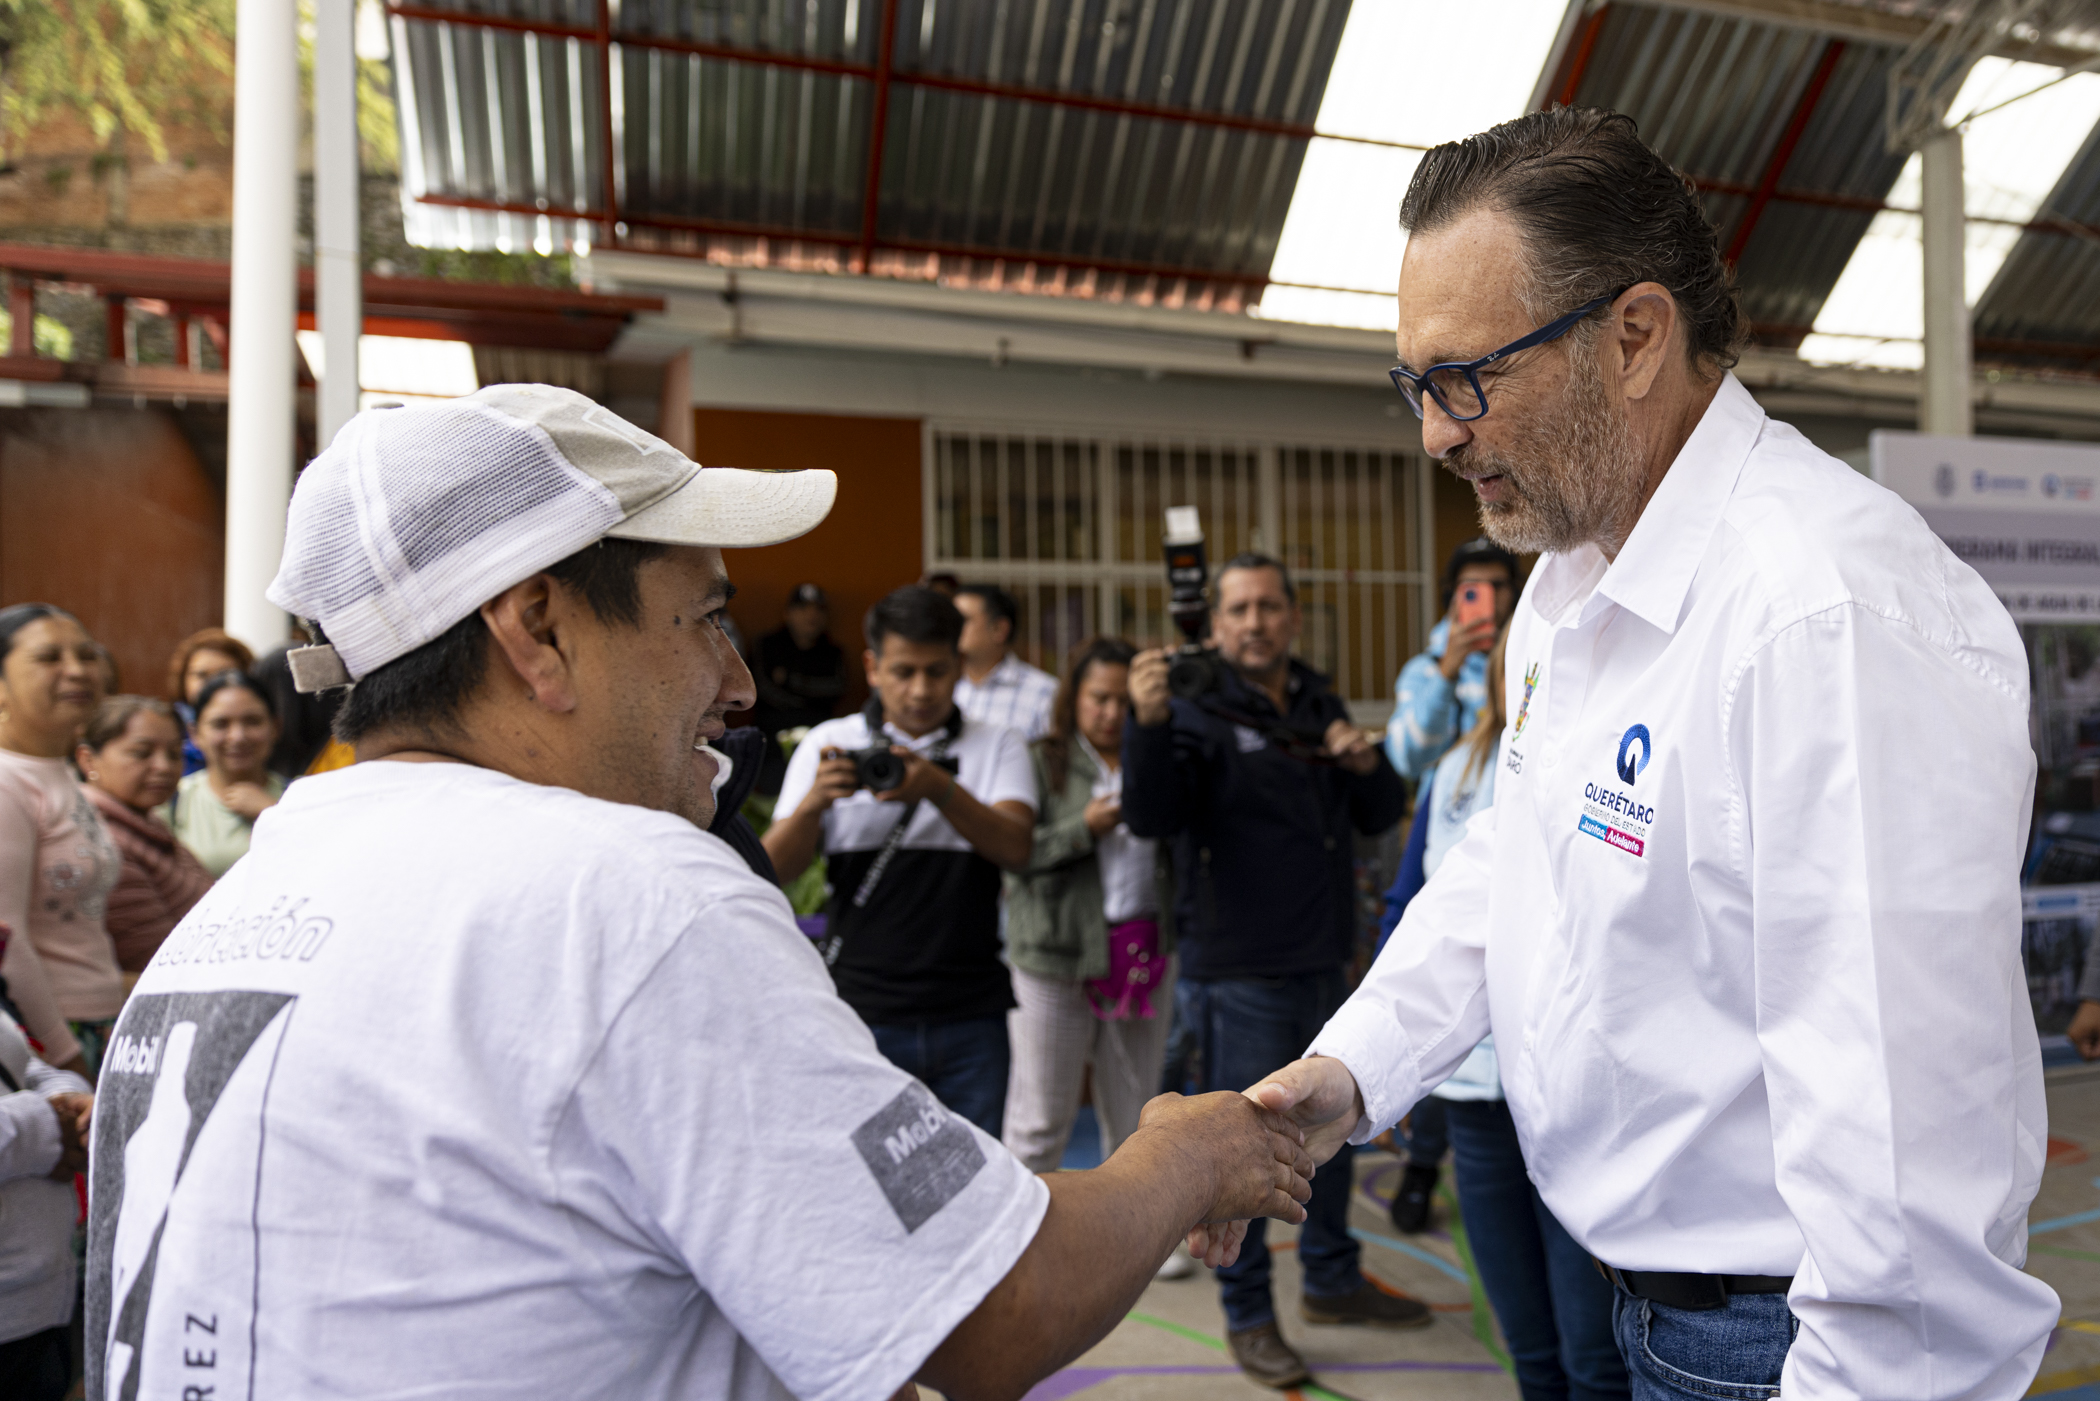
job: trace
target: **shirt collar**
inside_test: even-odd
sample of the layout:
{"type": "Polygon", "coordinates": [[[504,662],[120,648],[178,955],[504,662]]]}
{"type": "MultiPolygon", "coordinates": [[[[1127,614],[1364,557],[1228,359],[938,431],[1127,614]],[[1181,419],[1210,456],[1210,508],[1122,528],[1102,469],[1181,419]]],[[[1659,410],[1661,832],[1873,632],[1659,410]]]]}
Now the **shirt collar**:
{"type": "Polygon", "coordinates": [[[1665,633],[1674,632],[1688,588],[1733,491],[1743,465],[1764,429],[1767,415],[1732,373],[1726,375],[1714,398],[1643,511],[1630,537],[1596,590],[1665,633]]]}

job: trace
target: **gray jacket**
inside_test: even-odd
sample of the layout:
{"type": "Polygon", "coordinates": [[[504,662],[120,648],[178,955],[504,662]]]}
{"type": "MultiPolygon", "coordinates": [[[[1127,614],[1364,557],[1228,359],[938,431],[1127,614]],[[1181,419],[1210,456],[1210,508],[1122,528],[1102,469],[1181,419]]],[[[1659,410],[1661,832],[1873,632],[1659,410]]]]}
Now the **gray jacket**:
{"type": "MultiPolygon", "coordinates": [[[[1102,879],[1093,836],[1083,816],[1100,772],[1081,746],[1071,744],[1064,785],[1053,792],[1043,740],[1031,747],[1038,797],[1033,854],[1026,870],[1006,874],[1008,953],[1012,966],[1041,977],[1070,981],[1105,977],[1109,970],[1108,935],[1102,879]]],[[[1175,947],[1171,913],[1173,887],[1166,843],[1160,843],[1156,873],[1162,958],[1175,947]]]]}

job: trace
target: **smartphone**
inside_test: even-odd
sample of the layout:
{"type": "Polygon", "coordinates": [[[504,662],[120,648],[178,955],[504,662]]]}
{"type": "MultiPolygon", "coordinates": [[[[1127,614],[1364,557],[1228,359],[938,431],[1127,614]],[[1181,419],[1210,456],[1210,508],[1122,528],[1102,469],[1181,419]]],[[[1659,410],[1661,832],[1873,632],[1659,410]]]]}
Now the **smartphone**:
{"type": "Polygon", "coordinates": [[[1479,620],[1492,618],[1495,610],[1495,590],[1491,585],[1477,582],[1465,584],[1459,587],[1454,617],[1454,626],[1461,629],[1479,620]]]}

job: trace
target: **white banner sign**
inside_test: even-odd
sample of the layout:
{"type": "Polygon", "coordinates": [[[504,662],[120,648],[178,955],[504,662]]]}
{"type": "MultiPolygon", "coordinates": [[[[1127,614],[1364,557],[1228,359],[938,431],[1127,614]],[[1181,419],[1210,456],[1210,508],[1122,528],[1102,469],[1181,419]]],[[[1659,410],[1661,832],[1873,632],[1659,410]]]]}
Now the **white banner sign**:
{"type": "Polygon", "coordinates": [[[2019,622],[2100,621],[2100,446],[2028,439],[1943,437],[1879,429],[1870,438],[1870,475],[1912,504],[1956,555],[1978,570],[2019,622]]]}

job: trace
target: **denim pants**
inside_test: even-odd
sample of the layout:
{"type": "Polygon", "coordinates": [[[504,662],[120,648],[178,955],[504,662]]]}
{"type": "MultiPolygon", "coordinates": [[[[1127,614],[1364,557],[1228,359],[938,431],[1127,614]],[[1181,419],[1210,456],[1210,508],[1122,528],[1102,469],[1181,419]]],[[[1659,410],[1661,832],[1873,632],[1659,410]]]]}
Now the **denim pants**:
{"type": "Polygon", "coordinates": [[[1450,1147],[1447,1113],[1449,1102],[1432,1095],[1423,1097],[1405,1116],[1406,1129],[1400,1136],[1406,1149],[1409,1165],[1433,1166],[1441,1162],[1450,1147]]]}
{"type": "Polygon", "coordinates": [[[1630,1374],[1634,1401],[1765,1401],[1779,1397],[1782,1369],[1799,1325],[1783,1294],[1733,1295],[1723,1308],[1697,1311],[1676,1309],[1615,1291],[1615,1329],[1630,1374]]]}
{"type": "MultiPolygon", "coordinates": [[[[1280,977],[1206,980],[1180,979],[1175,999],[1182,1026],[1196,1043],[1199,1087],[1205,1091],[1241,1091],[1300,1056],[1348,994],[1344,973],[1338,966],[1333,971],[1280,977]]],[[[1316,1173],[1297,1247],[1305,1293],[1317,1297],[1347,1296],[1365,1285],[1358,1264],[1360,1247],[1348,1234],[1348,1208],[1353,1185],[1353,1149],[1346,1145],[1316,1173]]],[[[1252,1220],[1236,1264],[1217,1271],[1228,1328],[1237,1331],[1275,1320],[1271,1289],[1272,1262],[1265,1238],[1266,1220],[1252,1220]]]]}
{"type": "Polygon", "coordinates": [[[1615,1290],[1549,1211],[1529,1178],[1507,1102],[1430,1100],[1445,1108],[1455,1164],[1460,1211],[1481,1283],[1503,1332],[1523,1401],[1626,1401],[1630,1387],[1612,1325],[1615,1290]]]}
{"type": "Polygon", "coordinates": [[[1006,1015],[941,1023],[908,1023],[873,1025],[869,1027],[884,1058],[924,1083],[941,1103],[996,1139],[1002,1135],[1010,1067],[1010,1050],[1006,1015]]]}

